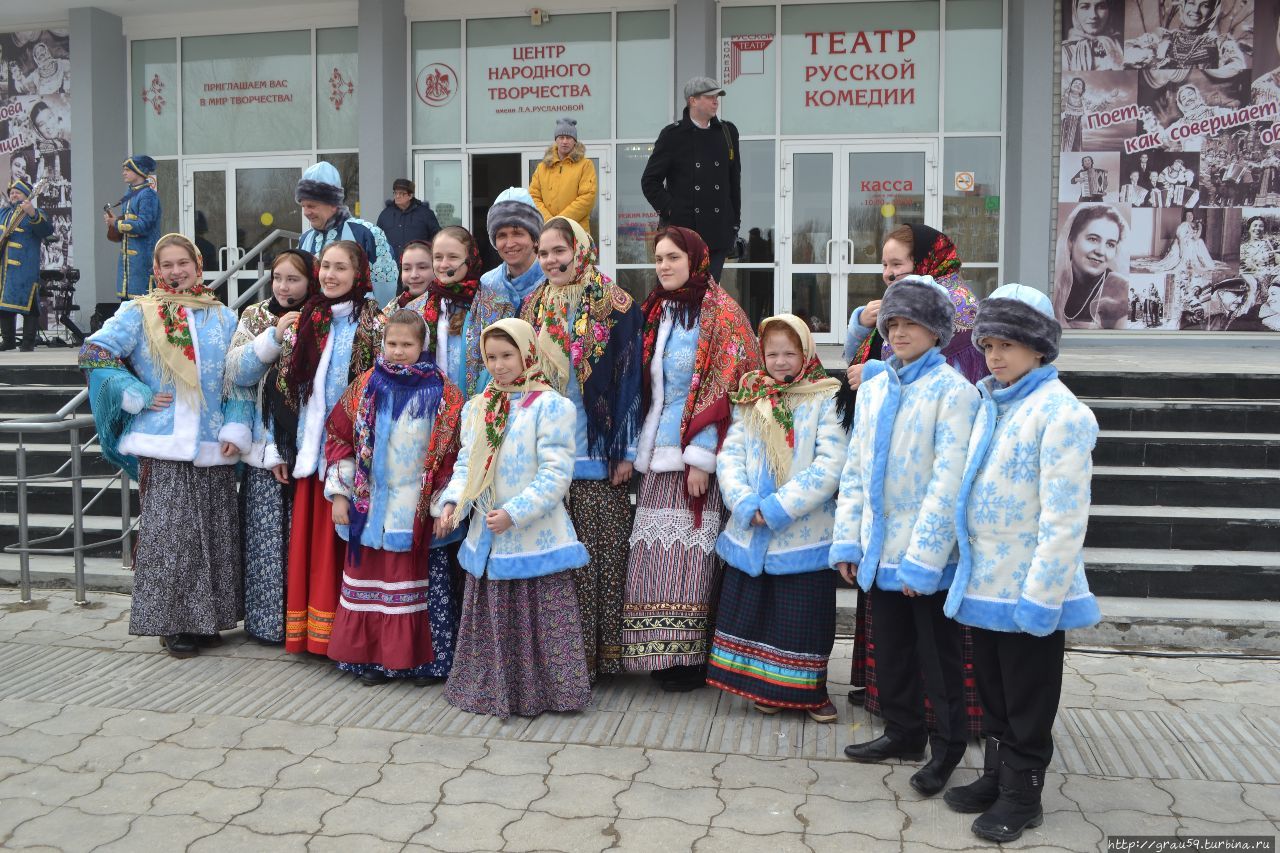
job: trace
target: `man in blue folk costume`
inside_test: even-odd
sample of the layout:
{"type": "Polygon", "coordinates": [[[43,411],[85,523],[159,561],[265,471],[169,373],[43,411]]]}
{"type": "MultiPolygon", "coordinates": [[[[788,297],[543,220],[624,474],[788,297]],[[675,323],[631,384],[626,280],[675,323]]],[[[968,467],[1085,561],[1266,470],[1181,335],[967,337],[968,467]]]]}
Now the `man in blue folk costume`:
{"type": "Polygon", "coordinates": [[[4,241],[0,253],[0,333],[3,337],[2,350],[14,350],[17,314],[24,314],[21,349],[27,353],[34,349],[39,317],[37,295],[41,259],[40,245],[53,234],[51,219],[35,207],[31,199],[34,188],[25,180],[14,180],[9,186],[8,194],[11,205],[0,214],[0,241],[4,241]]]}
{"type": "Polygon", "coordinates": [[[156,160],[144,154],[135,154],[122,163],[122,177],[129,188],[120,201],[118,215],[109,210],[104,212],[104,218],[109,230],[113,228],[120,234],[121,255],[118,270],[117,296],[121,301],[149,293],[152,268],[152,258],[161,223],[161,208],[158,195],[149,182],[149,178],[156,170],[156,160]]]}

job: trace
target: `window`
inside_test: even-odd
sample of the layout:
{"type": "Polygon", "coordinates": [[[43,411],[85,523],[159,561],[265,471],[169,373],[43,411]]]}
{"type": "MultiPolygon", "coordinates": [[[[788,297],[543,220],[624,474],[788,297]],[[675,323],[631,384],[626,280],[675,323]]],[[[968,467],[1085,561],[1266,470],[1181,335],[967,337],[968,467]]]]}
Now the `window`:
{"type": "Polygon", "coordinates": [[[317,141],[319,149],[358,148],[357,100],[359,92],[357,82],[357,27],[316,30],[317,60],[316,64],[317,120],[317,141]]]}
{"type": "Polygon", "coordinates": [[[314,81],[310,31],[295,31],[184,38],[182,44],[183,154],[199,154],[312,150],[314,81]]]}
{"type": "Polygon", "coordinates": [[[411,29],[413,86],[412,111],[412,137],[414,144],[459,144],[461,140],[462,96],[460,92],[461,48],[461,25],[459,21],[414,22],[411,29]]]}
{"type": "Polygon", "coordinates": [[[566,115],[577,119],[579,138],[606,139],[612,137],[612,23],[610,13],[554,15],[544,26],[533,27],[527,17],[468,20],[467,28],[467,141],[473,143],[547,142],[553,135],[555,118],[566,115]]]}
{"type": "Polygon", "coordinates": [[[664,11],[619,12],[617,17],[618,55],[617,102],[626,107],[617,114],[617,134],[619,138],[656,138],[658,130],[670,120],[673,65],[672,57],[673,45],[670,36],[670,12],[664,11]]]}
{"type": "Polygon", "coordinates": [[[722,107],[723,114],[737,126],[741,134],[771,134],[775,132],[776,37],[775,6],[756,7],[728,7],[723,10],[721,22],[720,79],[727,92],[722,107]]]}
{"type": "Polygon", "coordinates": [[[950,137],[944,142],[943,193],[943,230],[954,242],[967,274],[971,263],[999,263],[999,236],[1001,195],[1000,142],[999,137],[950,137]],[[967,186],[969,173],[973,175],[972,190],[957,189],[957,185],[967,186]]]}
{"type": "Polygon", "coordinates": [[[175,39],[135,40],[131,46],[131,68],[133,93],[132,134],[134,148],[155,156],[174,155],[178,153],[177,129],[178,103],[177,45],[175,39]]]}
{"type": "Polygon", "coordinates": [[[946,61],[945,130],[950,131],[984,131],[999,132],[1001,127],[1003,48],[1003,15],[1002,0],[948,0],[946,7],[946,25],[945,48],[946,61]]]}

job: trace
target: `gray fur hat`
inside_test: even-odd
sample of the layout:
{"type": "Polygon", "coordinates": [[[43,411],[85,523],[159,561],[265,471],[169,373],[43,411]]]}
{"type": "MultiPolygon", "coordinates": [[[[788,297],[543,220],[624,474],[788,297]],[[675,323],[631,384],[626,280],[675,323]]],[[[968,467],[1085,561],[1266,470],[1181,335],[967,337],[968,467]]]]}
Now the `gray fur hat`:
{"type": "Polygon", "coordinates": [[[556,120],[554,137],[565,136],[569,136],[576,140],[578,139],[577,119],[566,117],[562,117],[556,120]]]}
{"type": "Polygon", "coordinates": [[[882,300],[876,327],[883,338],[888,339],[888,321],[895,317],[905,318],[922,326],[938,337],[940,347],[945,347],[953,338],[955,310],[948,291],[929,276],[910,275],[896,280],[888,287],[882,300]]]}
{"type": "Polygon", "coordinates": [[[980,303],[972,336],[973,343],[979,350],[983,340],[989,336],[1023,344],[1043,355],[1045,363],[1053,362],[1058,356],[1062,330],[1060,323],[1054,318],[1052,306],[1047,295],[1033,288],[1015,283],[1009,283],[998,288],[986,299],[980,303]]]}
{"type": "Polygon", "coordinates": [[[496,234],[502,228],[508,226],[519,227],[527,231],[535,242],[539,239],[543,224],[543,218],[527,190],[519,187],[511,187],[500,193],[488,212],[486,220],[486,227],[491,243],[496,246],[496,234]]]}

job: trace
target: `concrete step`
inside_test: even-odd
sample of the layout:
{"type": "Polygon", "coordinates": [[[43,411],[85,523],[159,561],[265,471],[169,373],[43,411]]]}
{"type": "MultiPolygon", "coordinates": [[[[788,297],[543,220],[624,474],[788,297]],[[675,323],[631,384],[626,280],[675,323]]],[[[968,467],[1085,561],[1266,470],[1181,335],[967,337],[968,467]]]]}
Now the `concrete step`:
{"type": "Polygon", "coordinates": [[[1100,504],[1221,507],[1231,507],[1246,501],[1253,506],[1280,508],[1280,471],[1271,469],[1189,467],[1112,466],[1094,465],[1092,485],[1092,500],[1100,504]]]}
{"type": "MultiPolygon", "coordinates": [[[[109,543],[94,548],[94,543],[101,542],[107,543],[121,535],[121,519],[119,515],[114,516],[89,514],[83,517],[84,540],[90,547],[90,553],[102,556],[118,555],[119,543],[109,543]]],[[[67,514],[33,513],[28,516],[28,540],[34,540],[59,534],[71,523],[71,516],[67,514]]],[[[0,512],[0,547],[7,547],[20,541],[17,512],[0,512]]],[[[72,533],[69,528],[60,538],[36,547],[55,548],[72,547],[72,533]]],[[[10,555],[0,555],[0,560],[7,559],[10,555]]],[[[136,514],[130,518],[136,523],[136,514]]]]}
{"type": "MultiPolygon", "coordinates": [[[[84,388],[82,382],[79,385],[38,384],[26,385],[18,385],[0,384],[0,419],[9,419],[9,411],[22,411],[34,408],[47,407],[46,412],[55,412],[84,388]]],[[[88,411],[87,400],[84,409],[88,411]]]]}
{"type": "Polygon", "coordinates": [[[1280,421],[1280,400],[1186,399],[1134,397],[1121,399],[1111,398],[1081,398],[1093,410],[1101,430],[1259,433],[1274,434],[1280,421]]]}
{"type": "MultiPolygon", "coordinates": [[[[51,474],[69,462],[70,450],[67,435],[63,433],[63,442],[54,442],[56,435],[31,436],[39,441],[22,443],[27,453],[27,475],[51,474]]],[[[99,447],[96,443],[82,452],[82,469],[86,475],[113,476],[117,469],[102,457],[99,447]]],[[[3,436],[6,440],[0,440],[0,478],[12,478],[16,476],[16,453],[18,445],[13,436],[3,436]]],[[[15,488],[8,485],[0,485],[0,490],[15,488]]],[[[62,473],[69,472],[69,465],[62,473]]]]}
{"type": "MultiPolygon", "coordinates": [[[[67,482],[43,482],[35,481],[28,486],[28,512],[38,514],[64,514],[71,511],[71,484],[67,482]]],[[[121,509],[121,499],[118,481],[98,501],[89,512],[93,515],[119,518],[121,509]]],[[[82,481],[83,498],[86,503],[103,487],[111,482],[111,476],[88,476],[82,481]]],[[[6,486],[0,489],[0,515],[17,512],[17,486],[6,486]]],[[[136,484],[131,493],[131,512],[136,516],[139,508],[136,484]]]]}
{"type": "MultiPolygon", "coordinates": [[[[1280,652],[1280,603],[1245,600],[1206,601],[1195,599],[1157,599],[1110,596],[1098,596],[1103,621],[1091,628],[1071,630],[1067,634],[1068,646],[1103,646],[1135,650],[1204,652],[1225,651],[1275,654],[1280,652]]],[[[854,634],[857,594],[853,589],[839,589],[837,593],[837,634],[846,636],[854,634]]]]}
{"type": "Polygon", "coordinates": [[[1091,508],[1085,547],[1205,550],[1280,550],[1280,509],[1256,507],[1133,506],[1094,504],[1091,508]]]}
{"type": "Polygon", "coordinates": [[[1079,397],[1160,397],[1172,399],[1193,398],[1236,398],[1244,400],[1280,400],[1280,373],[1218,373],[1142,372],[1118,370],[1114,371],[1065,371],[1059,374],[1062,381],[1079,397]]]}
{"type": "Polygon", "coordinates": [[[1172,466],[1193,465],[1226,468],[1261,468],[1280,469],[1280,433],[1181,432],[1145,430],[1101,430],[1093,454],[1094,465],[1157,466],[1172,466]]]}
{"type": "Polygon", "coordinates": [[[1089,584],[1096,594],[1146,598],[1215,600],[1219,599],[1280,601],[1280,553],[1273,551],[1147,549],[1129,548],[1086,548],[1084,554],[1089,584]]]}

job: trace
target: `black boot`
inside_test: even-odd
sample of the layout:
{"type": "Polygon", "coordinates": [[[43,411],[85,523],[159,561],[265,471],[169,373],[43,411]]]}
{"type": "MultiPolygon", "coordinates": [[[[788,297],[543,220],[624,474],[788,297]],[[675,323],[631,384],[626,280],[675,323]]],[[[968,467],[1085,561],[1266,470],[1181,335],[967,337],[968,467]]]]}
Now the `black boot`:
{"type": "Polygon", "coordinates": [[[1044,769],[1018,771],[1002,763],[999,769],[999,795],[995,803],[975,820],[971,827],[974,834],[983,839],[1000,843],[1007,843],[1018,839],[1025,829],[1040,826],[1043,822],[1041,799],[1044,780],[1044,769]]]}
{"type": "Polygon", "coordinates": [[[848,758],[861,763],[874,763],[893,758],[900,758],[906,760],[919,760],[924,757],[924,741],[899,740],[886,734],[871,741],[857,744],[851,744],[845,747],[844,752],[848,758]]]}
{"type": "Polygon", "coordinates": [[[188,634],[177,634],[160,637],[160,643],[172,657],[184,659],[193,657],[198,654],[198,648],[194,642],[188,634]]]}
{"type": "Polygon", "coordinates": [[[34,351],[37,336],[38,328],[39,315],[38,311],[33,311],[23,315],[23,327],[21,339],[20,350],[24,352],[30,352],[34,351]]]}
{"type": "Polygon", "coordinates": [[[2,339],[2,344],[0,344],[0,351],[10,351],[17,348],[16,337],[16,314],[8,311],[0,311],[0,339],[2,339]]]}
{"type": "Polygon", "coordinates": [[[950,789],[944,794],[944,801],[954,811],[962,813],[982,813],[994,804],[999,794],[998,774],[999,762],[999,740],[989,735],[985,742],[984,772],[972,783],[950,789]]]}
{"type": "Polygon", "coordinates": [[[966,744],[963,740],[955,744],[950,744],[945,741],[935,740],[930,743],[930,760],[909,779],[910,785],[918,792],[927,797],[934,796],[944,788],[952,773],[964,756],[966,744]]]}

